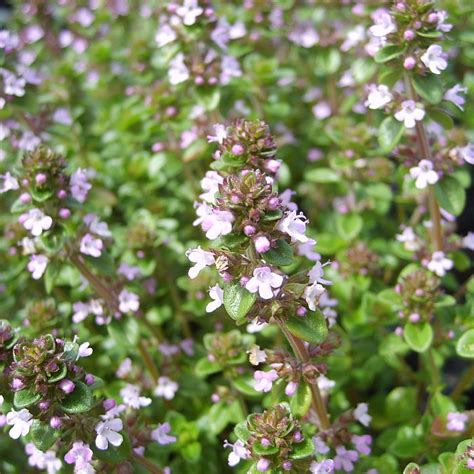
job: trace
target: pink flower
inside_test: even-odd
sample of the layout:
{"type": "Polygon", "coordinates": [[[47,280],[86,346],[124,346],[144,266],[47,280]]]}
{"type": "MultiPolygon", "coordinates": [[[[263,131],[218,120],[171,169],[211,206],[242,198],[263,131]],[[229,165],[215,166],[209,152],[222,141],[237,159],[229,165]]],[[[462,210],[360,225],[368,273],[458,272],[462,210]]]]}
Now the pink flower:
{"type": "Polygon", "coordinates": [[[218,284],[217,284],[212,287],[211,287],[209,291],[209,295],[213,301],[207,304],[206,308],[206,312],[212,312],[219,308],[223,303],[223,291],[218,284]]]}
{"type": "Polygon", "coordinates": [[[271,391],[273,382],[278,379],[278,373],[273,369],[267,372],[263,371],[256,371],[254,374],[254,378],[256,381],[255,390],[262,392],[267,392],[271,391]]]}
{"type": "Polygon", "coordinates": [[[324,274],[324,272],[323,267],[329,264],[331,262],[327,262],[323,265],[320,261],[317,261],[310,271],[309,270],[308,275],[310,283],[319,283],[323,285],[332,285],[332,282],[323,278],[324,274]]]}
{"type": "Polygon", "coordinates": [[[186,255],[191,262],[196,264],[188,270],[188,276],[192,279],[196,278],[199,274],[201,270],[208,266],[214,265],[215,261],[214,255],[210,252],[204,251],[199,247],[195,249],[191,249],[187,250],[186,255]]]}
{"type": "Polygon", "coordinates": [[[369,92],[368,97],[364,104],[364,105],[373,110],[378,109],[382,109],[393,100],[393,96],[389,90],[388,86],[384,85],[370,85],[369,88],[369,92]]]}
{"type": "Polygon", "coordinates": [[[214,203],[216,194],[219,190],[219,185],[223,183],[224,179],[223,177],[219,175],[216,171],[207,171],[205,177],[201,181],[201,188],[206,192],[198,196],[203,200],[209,203],[214,203]]]}
{"type": "Polygon", "coordinates": [[[318,303],[321,296],[326,290],[321,284],[317,283],[313,283],[305,288],[304,297],[308,305],[308,307],[311,311],[315,311],[318,303]]]}
{"type": "Polygon", "coordinates": [[[280,288],[283,282],[283,277],[280,275],[271,271],[270,267],[265,266],[256,268],[253,273],[253,277],[246,283],[245,287],[249,292],[254,293],[258,292],[261,298],[266,299],[270,299],[274,296],[273,289],[280,288]]]}
{"type": "Polygon", "coordinates": [[[127,280],[131,281],[135,279],[141,275],[141,272],[138,266],[133,266],[126,263],[121,263],[118,269],[118,273],[124,276],[127,280]]]}
{"type": "Polygon", "coordinates": [[[151,438],[156,441],[161,445],[165,445],[170,444],[176,442],[177,438],[168,434],[171,430],[171,427],[169,423],[162,423],[164,424],[159,424],[157,428],[151,432],[151,438]]]}
{"type": "Polygon", "coordinates": [[[180,52],[170,61],[169,65],[168,74],[169,80],[172,85],[176,85],[181,83],[189,79],[189,71],[184,61],[184,55],[180,52]]]}
{"type": "Polygon", "coordinates": [[[327,454],[330,450],[329,446],[320,438],[318,436],[314,436],[316,437],[313,437],[313,443],[315,448],[315,452],[318,454],[327,454]]]}
{"type": "Polygon", "coordinates": [[[226,138],[227,138],[227,134],[225,125],[221,124],[214,124],[213,127],[216,135],[215,136],[211,135],[208,135],[207,138],[209,143],[213,143],[215,142],[221,145],[226,138]]]}
{"type": "Polygon", "coordinates": [[[95,238],[90,233],[86,233],[81,239],[80,252],[87,255],[97,258],[101,256],[103,247],[103,243],[101,239],[95,238]]]}
{"type": "Polygon", "coordinates": [[[206,215],[203,219],[201,226],[204,232],[206,232],[206,237],[211,240],[214,240],[220,236],[226,235],[232,232],[232,222],[234,221],[234,217],[232,213],[228,211],[213,210],[212,214],[206,215]]]}
{"type": "Polygon", "coordinates": [[[291,241],[294,242],[306,243],[310,240],[305,234],[308,221],[302,213],[298,214],[296,210],[288,212],[282,220],[277,224],[277,229],[291,237],[291,241]]]}
{"type": "Polygon", "coordinates": [[[396,25],[393,20],[390,14],[384,12],[377,15],[374,19],[374,25],[369,28],[369,32],[374,36],[378,38],[385,37],[389,34],[394,32],[397,30],[396,25]]]}

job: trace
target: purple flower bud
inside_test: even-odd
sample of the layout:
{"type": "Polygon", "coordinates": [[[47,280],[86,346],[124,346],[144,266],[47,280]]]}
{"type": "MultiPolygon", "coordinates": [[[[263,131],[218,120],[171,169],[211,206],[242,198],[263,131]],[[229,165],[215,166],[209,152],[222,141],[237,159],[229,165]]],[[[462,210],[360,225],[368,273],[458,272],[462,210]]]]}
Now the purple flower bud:
{"type": "Polygon", "coordinates": [[[395,7],[398,11],[402,12],[405,11],[405,7],[406,8],[404,3],[402,2],[398,2],[395,7]]]}
{"type": "Polygon", "coordinates": [[[240,144],[236,144],[234,145],[233,145],[231,150],[233,154],[239,156],[243,154],[245,150],[244,147],[240,144]]]}
{"type": "Polygon", "coordinates": [[[298,387],[298,383],[293,381],[290,381],[287,385],[285,389],[285,394],[290,397],[294,395],[298,387]]]}
{"type": "Polygon", "coordinates": [[[112,409],[116,406],[116,404],[115,400],[111,399],[107,399],[103,401],[102,405],[105,411],[108,411],[112,409]]]}
{"type": "Polygon", "coordinates": [[[417,29],[421,28],[422,24],[420,21],[416,21],[414,24],[415,29],[417,29]]]}
{"type": "Polygon", "coordinates": [[[204,11],[204,15],[209,18],[213,16],[215,12],[214,13],[214,9],[207,7],[204,11]]]}
{"type": "Polygon", "coordinates": [[[438,14],[435,12],[433,12],[428,15],[428,21],[431,23],[437,23],[439,19],[438,14]]]}
{"type": "Polygon", "coordinates": [[[95,381],[95,377],[91,374],[86,374],[85,379],[86,384],[88,385],[92,385],[95,381]]]}
{"type": "Polygon", "coordinates": [[[263,447],[267,447],[270,446],[270,440],[269,440],[266,438],[262,438],[261,440],[261,444],[263,447]]]}
{"type": "Polygon", "coordinates": [[[30,202],[31,200],[31,196],[27,193],[22,193],[19,198],[21,203],[26,204],[30,202]]]}
{"type": "Polygon", "coordinates": [[[157,142],[152,145],[152,151],[155,153],[157,153],[163,150],[164,148],[164,144],[160,142],[157,142]]]}
{"type": "Polygon", "coordinates": [[[270,248],[270,242],[266,236],[259,236],[255,239],[254,244],[255,242],[255,248],[258,253],[263,253],[267,252],[270,248]]]}
{"type": "Polygon", "coordinates": [[[281,166],[281,162],[277,160],[271,159],[270,159],[265,162],[265,168],[269,171],[273,173],[277,173],[279,170],[281,166]]]}
{"type": "Polygon", "coordinates": [[[75,384],[70,380],[68,379],[64,379],[59,383],[59,387],[64,393],[69,394],[73,392],[75,388],[75,384]]]}
{"type": "Polygon", "coordinates": [[[35,182],[39,185],[44,184],[47,180],[47,175],[43,173],[38,173],[35,178],[35,182]]]}
{"type": "Polygon", "coordinates": [[[242,276],[240,279],[240,284],[243,288],[245,286],[250,279],[248,276],[242,276]]]}
{"type": "Polygon", "coordinates": [[[292,462],[288,460],[282,463],[282,468],[287,471],[291,470],[292,466],[292,462]]]}
{"type": "Polygon", "coordinates": [[[252,225],[247,225],[244,227],[244,231],[245,235],[249,236],[253,235],[256,231],[256,228],[252,225]]]}
{"type": "Polygon", "coordinates": [[[270,461],[269,460],[265,458],[261,458],[257,463],[256,467],[258,471],[263,472],[267,471],[268,470],[270,465],[270,461]]]}
{"type": "Polygon", "coordinates": [[[11,388],[15,391],[17,391],[23,389],[25,386],[22,380],[18,378],[14,378],[11,383],[11,388]]]}
{"type": "Polygon", "coordinates": [[[307,311],[307,309],[305,307],[301,306],[299,306],[296,311],[296,313],[297,315],[302,317],[306,315],[307,311]]]}
{"type": "Polygon", "coordinates": [[[216,77],[210,77],[208,81],[208,82],[210,85],[214,85],[217,84],[218,80],[216,77]]]}
{"type": "Polygon", "coordinates": [[[56,429],[60,428],[61,424],[62,424],[61,419],[57,416],[53,416],[50,420],[50,424],[51,428],[56,429]]]}
{"type": "Polygon", "coordinates": [[[406,58],[405,59],[403,65],[405,69],[410,70],[414,68],[416,64],[416,61],[414,57],[410,56],[406,58]]]}
{"type": "Polygon", "coordinates": [[[396,335],[401,337],[403,334],[403,328],[399,326],[395,329],[395,333],[396,335]]]}
{"type": "Polygon", "coordinates": [[[418,322],[420,319],[420,315],[417,313],[413,313],[409,316],[409,320],[414,323],[418,322]]]}
{"type": "Polygon", "coordinates": [[[276,197],[274,197],[270,199],[268,203],[268,208],[272,210],[273,210],[277,209],[280,205],[280,199],[276,197]]]}
{"type": "Polygon", "coordinates": [[[41,400],[38,405],[40,409],[40,410],[45,411],[49,408],[50,404],[50,402],[46,400],[41,400]]]}
{"type": "Polygon", "coordinates": [[[300,431],[296,431],[294,434],[294,441],[297,442],[301,442],[303,439],[304,438],[301,432],[300,431]]]}
{"type": "Polygon", "coordinates": [[[6,427],[7,422],[6,415],[0,415],[0,428],[4,427],[5,425],[6,427]]]}
{"type": "Polygon", "coordinates": [[[29,215],[26,213],[19,215],[18,221],[22,226],[27,219],[28,219],[29,215]]]}
{"type": "Polygon", "coordinates": [[[67,192],[63,189],[62,189],[57,192],[57,197],[60,199],[65,199],[67,196],[67,192]]]}
{"type": "Polygon", "coordinates": [[[196,78],[194,80],[195,84],[198,85],[203,85],[204,83],[205,82],[203,77],[201,76],[196,76],[196,78]]]}
{"type": "Polygon", "coordinates": [[[231,274],[227,272],[223,272],[221,275],[224,281],[224,282],[228,283],[232,282],[233,279],[231,274]]]}
{"type": "Polygon", "coordinates": [[[66,208],[63,208],[59,210],[59,217],[63,219],[66,219],[70,217],[71,216],[71,212],[70,210],[66,208]]]}
{"type": "Polygon", "coordinates": [[[232,194],[231,199],[230,199],[233,204],[238,204],[240,201],[240,197],[238,195],[234,194],[232,194]]]}
{"type": "Polygon", "coordinates": [[[220,401],[220,397],[217,393],[213,393],[211,396],[211,401],[214,403],[218,403],[220,401]]]}
{"type": "Polygon", "coordinates": [[[21,181],[23,186],[25,186],[25,187],[29,185],[29,183],[28,179],[24,178],[26,179],[22,179],[22,181],[21,181]]]}
{"type": "Polygon", "coordinates": [[[172,116],[176,115],[177,111],[176,107],[172,106],[168,106],[170,107],[167,107],[166,112],[165,112],[168,117],[172,117],[172,116]]]}
{"type": "Polygon", "coordinates": [[[404,39],[408,41],[410,41],[414,39],[415,37],[415,33],[411,30],[406,30],[404,33],[404,39]]]}

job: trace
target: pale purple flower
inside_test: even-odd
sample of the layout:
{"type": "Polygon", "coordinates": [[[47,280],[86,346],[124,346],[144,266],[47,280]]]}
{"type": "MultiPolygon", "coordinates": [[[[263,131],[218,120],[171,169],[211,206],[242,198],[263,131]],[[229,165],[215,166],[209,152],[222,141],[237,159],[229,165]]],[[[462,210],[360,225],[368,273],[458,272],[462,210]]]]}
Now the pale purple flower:
{"type": "Polygon", "coordinates": [[[80,8],[80,9],[76,11],[75,15],[73,17],[73,21],[74,21],[78,23],[82,26],[86,28],[92,25],[93,22],[95,18],[95,16],[89,9],[85,8],[80,8]]]}
{"type": "Polygon", "coordinates": [[[46,256],[42,255],[31,255],[30,259],[27,266],[29,272],[31,272],[33,279],[37,280],[41,278],[45,272],[48,264],[49,260],[46,256]]]}
{"type": "Polygon", "coordinates": [[[189,71],[184,61],[184,54],[180,52],[170,61],[169,65],[168,74],[169,80],[172,85],[176,85],[181,83],[189,79],[189,71]]]}
{"type": "Polygon", "coordinates": [[[393,100],[393,96],[389,89],[387,85],[375,85],[373,84],[369,86],[369,93],[367,99],[364,104],[366,106],[370,109],[382,109],[393,100]]]}
{"type": "Polygon", "coordinates": [[[215,203],[215,196],[219,189],[219,185],[223,183],[224,178],[215,171],[207,171],[204,178],[201,181],[201,186],[204,192],[206,193],[202,193],[199,197],[203,200],[209,203],[215,203]]]}
{"type": "Polygon", "coordinates": [[[291,241],[294,242],[306,243],[310,240],[305,234],[308,221],[303,213],[297,214],[297,211],[291,211],[286,213],[285,217],[278,223],[277,228],[281,232],[285,233],[291,237],[291,241]]]}
{"type": "Polygon", "coordinates": [[[158,46],[158,47],[162,47],[176,40],[177,35],[174,29],[169,25],[163,22],[159,27],[155,35],[155,40],[158,46]]]}
{"type": "Polygon", "coordinates": [[[466,101],[465,97],[459,94],[462,93],[467,93],[467,87],[463,87],[461,84],[457,84],[446,91],[444,95],[443,99],[452,103],[462,111],[464,111],[464,105],[466,101]]]}
{"type": "Polygon", "coordinates": [[[269,469],[270,465],[270,460],[269,460],[265,458],[260,458],[257,463],[256,465],[256,469],[260,472],[265,472],[269,469]]]}
{"type": "Polygon", "coordinates": [[[276,370],[273,369],[267,372],[263,371],[256,370],[254,374],[254,380],[256,381],[255,386],[255,390],[262,392],[267,392],[271,391],[273,382],[278,379],[278,374],[276,370]]]}
{"type": "Polygon", "coordinates": [[[256,238],[254,242],[255,246],[255,250],[259,253],[264,253],[270,250],[271,244],[269,240],[266,236],[261,235],[257,237],[256,238]]]}
{"type": "Polygon", "coordinates": [[[338,446],[336,449],[336,455],[334,458],[334,466],[336,470],[342,470],[346,472],[352,472],[354,468],[353,463],[359,459],[359,455],[356,451],[352,450],[348,450],[342,446],[338,446]]]}
{"type": "Polygon", "coordinates": [[[447,416],[447,429],[451,431],[458,431],[460,432],[466,430],[466,424],[468,420],[468,416],[464,413],[458,412],[450,412],[447,416]]]}
{"type": "Polygon", "coordinates": [[[383,12],[379,14],[374,18],[374,25],[369,28],[370,34],[378,38],[385,37],[391,33],[395,32],[397,30],[396,25],[393,20],[389,13],[383,12]]]}
{"type": "Polygon", "coordinates": [[[229,84],[233,77],[241,77],[242,73],[239,62],[235,57],[226,55],[221,58],[221,71],[219,80],[221,85],[225,85],[229,84]]]}
{"type": "Polygon", "coordinates": [[[334,461],[330,459],[327,459],[320,462],[314,461],[313,460],[309,468],[311,474],[333,474],[334,472],[334,461]]]}
{"type": "Polygon", "coordinates": [[[71,394],[75,389],[75,383],[68,379],[64,379],[60,381],[58,385],[61,390],[66,394],[71,394]]]}
{"type": "Polygon", "coordinates": [[[133,266],[126,263],[121,263],[118,269],[119,274],[124,276],[127,280],[131,281],[137,278],[141,275],[141,272],[138,266],[133,266]]]}
{"type": "Polygon", "coordinates": [[[366,32],[364,26],[360,25],[357,25],[346,33],[346,38],[341,46],[341,50],[344,52],[348,51],[364,41],[366,38],[366,32]]]}
{"type": "Polygon", "coordinates": [[[80,252],[87,255],[97,258],[101,256],[103,247],[103,242],[101,239],[95,238],[92,234],[88,233],[82,237],[80,247],[80,252]]]}
{"type": "Polygon", "coordinates": [[[90,343],[88,342],[83,342],[79,347],[77,359],[82,358],[88,357],[93,354],[93,350],[90,346],[90,343]]]}
{"type": "Polygon", "coordinates": [[[55,474],[61,470],[62,464],[60,460],[56,457],[56,453],[54,451],[50,450],[43,452],[36,448],[36,446],[32,443],[28,443],[25,447],[25,452],[29,455],[28,462],[29,466],[35,467],[41,470],[45,470],[49,474],[55,474]]]}
{"type": "Polygon", "coordinates": [[[445,22],[447,20],[448,16],[447,12],[445,10],[441,10],[437,12],[437,17],[438,19],[436,28],[438,31],[447,32],[451,31],[453,25],[445,22]]]}
{"type": "MultiPolygon", "coordinates": [[[[0,141],[2,141],[6,138],[10,136],[11,132],[9,127],[6,125],[2,123],[0,123],[0,141]]],[[[8,172],[4,175],[0,175],[0,179],[6,180],[9,184],[14,186],[13,182],[13,178],[9,172],[8,172]]],[[[8,191],[10,189],[18,189],[18,187],[8,187],[10,188],[2,192],[8,191]]],[[[0,109],[3,109],[4,103],[4,98],[3,100],[0,104],[1,105],[0,109]]],[[[8,186],[8,183],[4,185],[8,186]]]]}
{"type": "Polygon", "coordinates": [[[303,243],[298,243],[296,249],[297,256],[298,255],[303,256],[312,261],[317,261],[321,259],[321,255],[317,252],[314,250],[315,244],[316,246],[316,241],[310,238],[307,242],[303,243]]]}
{"type": "Polygon", "coordinates": [[[17,180],[16,178],[12,176],[10,172],[6,172],[5,174],[1,175],[0,176],[0,194],[4,193],[11,190],[15,190],[19,189],[19,185],[17,180]]]}
{"type": "Polygon", "coordinates": [[[138,295],[127,290],[123,289],[120,293],[118,298],[119,302],[119,310],[123,313],[134,312],[138,311],[140,304],[138,295]]]}
{"type": "Polygon", "coordinates": [[[372,437],[369,435],[352,435],[351,439],[353,444],[355,448],[360,454],[369,455],[371,452],[372,437]]]}
{"type": "Polygon", "coordinates": [[[285,394],[290,397],[294,395],[295,394],[298,387],[298,382],[292,381],[291,381],[286,385],[285,390],[285,394]]]}
{"type": "Polygon", "coordinates": [[[196,21],[197,17],[201,15],[204,11],[198,4],[198,0],[183,0],[183,5],[176,9],[176,14],[180,16],[184,25],[189,26],[193,25],[196,21]]]}
{"type": "Polygon", "coordinates": [[[296,192],[290,189],[286,189],[286,190],[282,192],[279,196],[279,198],[283,207],[287,207],[290,211],[297,211],[298,209],[297,205],[291,201],[292,197],[296,194],[296,192]]]}
{"type": "Polygon", "coordinates": [[[474,144],[469,143],[469,144],[463,147],[457,147],[456,149],[457,151],[460,155],[463,160],[467,163],[474,165],[474,144]]]}
{"type": "Polygon", "coordinates": [[[84,216],[84,223],[89,226],[91,232],[101,237],[107,238],[112,236],[112,234],[108,227],[108,224],[105,222],[101,222],[96,214],[90,213],[84,216]]]}
{"type": "Polygon", "coordinates": [[[432,256],[427,266],[428,269],[433,272],[440,277],[443,277],[447,271],[452,269],[454,264],[452,260],[448,259],[442,251],[437,251],[432,254],[432,256]]]}
{"type": "Polygon", "coordinates": [[[171,428],[170,424],[166,422],[167,423],[159,424],[157,428],[151,432],[151,438],[156,441],[161,445],[167,445],[176,442],[177,438],[169,435],[171,428]]]}
{"type": "Polygon", "coordinates": [[[17,143],[18,148],[25,151],[33,151],[36,147],[40,145],[41,141],[42,140],[38,137],[32,132],[28,130],[24,131],[17,143]]]}
{"type": "Polygon", "coordinates": [[[439,74],[448,67],[448,63],[446,57],[440,45],[434,44],[430,46],[420,58],[424,65],[434,74],[439,74]]]}
{"type": "Polygon", "coordinates": [[[470,249],[470,250],[474,250],[474,232],[468,232],[468,234],[467,235],[463,237],[462,242],[463,247],[470,249]]]}
{"type": "Polygon", "coordinates": [[[353,413],[355,419],[361,423],[364,426],[368,427],[372,419],[372,418],[368,413],[368,404],[366,403],[359,403],[355,409],[353,413]]]}
{"type": "Polygon", "coordinates": [[[253,345],[250,350],[246,351],[249,355],[249,360],[251,364],[256,366],[266,361],[267,356],[265,351],[260,349],[261,348],[257,345],[253,345]]]}
{"type": "Polygon", "coordinates": [[[418,104],[412,100],[406,100],[402,102],[400,110],[396,112],[394,116],[398,121],[403,122],[406,128],[411,128],[415,127],[416,121],[419,121],[423,119],[425,115],[425,111],[422,106],[418,104]]]}
{"type": "Polygon", "coordinates": [[[222,144],[225,139],[227,138],[227,134],[225,125],[221,124],[216,124],[212,126],[214,127],[215,135],[208,135],[207,138],[209,143],[213,143],[215,142],[219,144],[222,144]]]}
{"type": "Polygon", "coordinates": [[[329,264],[331,262],[327,262],[323,265],[320,261],[317,261],[310,271],[308,272],[309,282],[312,283],[319,283],[323,285],[332,285],[332,281],[323,278],[324,274],[324,272],[323,267],[329,264]]]}
{"type": "Polygon", "coordinates": [[[33,415],[25,408],[18,411],[11,409],[9,413],[7,413],[6,420],[8,425],[12,426],[9,432],[9,436],[13,439],[17,439],[21,436],[25,436],[29,433],[31,425],[33,424],[33,415]]]}
{"type": "Polygon", "coordinates": [[[327,101],[322,101],[312,106],[312,111],[315,117],[320,120],[323,120],[331,116],[332,113],[330,105],[327,101]]]}
{"type": "Polygon", "coordinates": [[[223,289],[217,284],[215,285],[209,289],[209,296],[210,296],[212,300],[211,302],[207,304],[206,308],[206,312],[212,312],[219,308],[223,303],[223,289]]]}
{"type": "Polygon", "coordinates": [[[318,303],[321,296],[326,290],[321,284],[317,283],[313,283],[305,288],[304,293],[304,297],[308,306],[311,311],[315,311],[318,303]]]}
{"type": "Polygon", "coordinates": [[[82,203],[86,200],[88,193],[92,186],[88,181],[88,174],[86,170],[80,168],[71,175],[70,182],[70,188],[72,196],[77,201],[82,203]]]}
{"type": "Polygon", "coordinates": [[[21,97],[25,95],[25,90],[26,80],[22,77],[17,77],[15,74],[9,73],[4,75],[4,93],[7,95],[21,97]]]}
{"type": "Polygon", "coordinates": [[[157,385],[154,391],[156,396],[165,398],[167,400],[173,399],[179,387],[179,385],[166,376],[160,376],[157,382],[157,385]]]}
{"type": "Polygon", "coordinates": [[[95,430],[97,434],[95,441],[96,447],[101,450],[108,450],[109,443],[116,447],[120,446],[123,441],[123,436],[119,433],[123,428],[123,424],[121,418],[113,418],[113,419],[101,421],[95,426],[95,430]]]}
{"type": "Polygon", "coordinates": [[[228,466],[232,467],[236,466],[241,460],[249,459],[251,455],[250,451],[246,448],[241,440],[237,440],[233,445],[226,440],[224,442],[224,448],[232,448],[232,452],[228,455],[228,466]]]}
{"type": "Polygon", "coordinates": [[[204,216],[201,226],[207,238],[211,240],[214,240],[220,236],[226,235],[232,232],[232,223],[235,219],[232,213],[228,211],[214,210],[212,214],[204,216]]]}
{"type": "Polygon", "coordinates": [[[188,275],[191,279],[195,279],[197,277],[201,270],[208,266],[214,265],[215,261],[214,255],[210,252],[201,249],[201,247],[194,249],[190,249],[186,251],[186,256],[192,263],[196,264],[188,270],[188,275]]]}
{"type": "Polygon", "coordinates": [[[71,449],[65,455],[64,459],[67,464],[75,464],[74,472],[79,474],[79,473],[83,472],[87,473],[91,472],[95,472],[92,467],[90,463],[93,456],[93,452],[88,445],[81,441],[75,441],[73,444],[71,449]]]}
{"type": "Polygon", "coordinates": [[[319,437],[315,436],[312,440],[315,448],[315,452],[318,454],[327,454],[330,450],[329,446],[319,437]]]}
{"type": "Polygon", "coordinates": [[[245,287],[249,292],[254,293],[258,292],[261,298],[266,299],[271,299],[274,295],[272,290],[280,288],[283,282],[283,277],[276,273],[272,272],[270,267],[264,266],[262,267],[258,267],[254,270],[252,278],[246,283],[245,287]]]}
{"type": "Polygon", "coordinates": [[[405,227],[400,234],[396,234],[396,240],[403,243],[405,249],[411,251],[415,251],[419,249],[419,244],[418,239],[416,235],[411,227],[405,227]]]}
{"type": "Polygon", "coordinates": [[[319,36],[314,26],[309,22],[303,22],[305,23],[300,23],[289,33],[288,38],[289,40],[298,45],[306,48],[310,48],[317,44],[319,40],[319,36]]]}
{"type": "Polygon", "coordinates": [[[127,357],[121,363],[119,367],[116,372],[116,376],[119,378],[126,378],[130,373],[132,369],[132,363],[131,359],[127,357]]]}
{"type": "Polygon", "coordinates": [[[59,108],[55,110],[55,111],[52,118],[54,122],[64,125],[71,125],[73,122],[73,120],[70,113],[68,109],[64,108],[59,108]]]}
{"type": "Polygon", "coordinates": [[[120,396],[122,397],[124,404],[131,408],[136,409],[150,405],[152,401],[151,398],[140,396],[140,389],[137,385],[127,384],[124,388],[120,390],[120,396]]]}
{"type": "Polygon", "coordinates": [[[410,176],[417,181],[415,181],[415,186],[419,189],[425,189],[428,185],[432,185],[436,183],[439,179],[438,173],[433,169],[433,163],[428,160],[424,159],[419,162],[418,166],[410,168],[410,176]]]}
{"type": "Polygon", "coordinates": [[[41,235],[43,231],[49,230],[54,222],[51,217],[44,214],[40,209],[35,208],[28,211],[28,213],[24,214],[23,221],[23,225],[26,229],[30,231],[32,235],[36,237],[41,235]]]}

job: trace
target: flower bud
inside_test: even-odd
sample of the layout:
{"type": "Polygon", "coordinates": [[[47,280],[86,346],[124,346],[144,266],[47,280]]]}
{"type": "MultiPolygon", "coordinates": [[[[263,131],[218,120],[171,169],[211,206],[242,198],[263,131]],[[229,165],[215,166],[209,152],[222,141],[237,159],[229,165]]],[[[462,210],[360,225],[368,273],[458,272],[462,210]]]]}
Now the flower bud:
{"type": "Polygon", "coordinates": [[[40,185],[45,183],[47,180],[47,175],[43,173],[38,173],[35,178],[35,180],[36,184],[40,185]]]}
{"type": "Polygon", "coordinates": [[[71,212],[70,210],[66,208],[63,208],[59,210],[59,217],[63,219],[66,219],[70,217],[71,216],[71,212]]]}
{"type": "Polygon", "coordinates": [[[254,244],[255,242],[255,248],[258,253],[263,253],[267,252],[270,248],[270,242],[266,236],[259,236],[255,239],[254,244]]]}
{"type": "Polygon", "coordinates": [[[394,332],[395,332],[396,335],[401,337],[403,334],[403,328],[399,326],[399,327],[396,328],[394,332]]]}
{"type": "Polygon", "coordinates": [[[49,401],[45,400],[41,400],[38,405],[40,409],[40,410],[45,411],[49,408],[50,404],[49,401]]]}
{"type": "Polygon", "coordinates": [[[198,85],[203,85],[205,81],[204,82],[204,78],[201,76],[196,76],[194,80],[195,84],[198,85]]]}
{"type": "Polygon", "coordinates": [[[116,406],[116,404],[115,400],[111,399],[107,399],[103,401],[102,405],[105,411],[108,411],[112,409],[116,406]]]}
{"type": "Polygon", "coordinates": [[[11,387],[15,392],[24,388],[24,384],[22,380],[18,378],[14,378],[11,383],[11,387]]]}
{"type": "Polygon", "coordinates": [[[414,323],[418,322],[420,319],[420,315],[417,313],[413,313],[409,316],[409,320],[414,323]]]}
{"type": "Polygon", "coordinates": [[[415,33],[411,30],[406,30],[404,33],[404,39],[408,41],[410,41],[414,39],[415,37],[415,33]]]}
{"type": "Polygon", "coordinates": [[[224,281],[224,282],[228,283],[232,282],[233,278],[231,274],[227,272],[223,272],[221,275],[224,281]]]}
{"type": "Polygon", "coordinates": [[[292,462],[288,460],[282,463],[282,468],[286,471],[287,471],[291,470],[292,466],[292,462]]]}
{"type": "Polygon", "coordinates": [[[433,12],[428,15],[428,21],[431,23],[437,23],[439,19],[438,14],[434,12],[433,12]]]}
{"type": "Polygon", "coordinates": [[[294,434],[294,440],[295,442],[299,442],[303,440],[303,436],[301,432],[300,431],[296,431],[294,434]]]}
{"type": "Polygon", "coordinates": [[[164,148],[164,144],[160,142],[155,142],[152,146],[152,151],[155,153],[157,153],[163,150],[164,148]]]}
{"type": "Polygon", "coordinates": [[[30,202],[31,200],[31,196],[27,193],[22,193],[19,198],[21,203],[26,204],[30,202]]]}
{"type": "Polygon", "coordinates": [[[298,383],[293,381],[290,381],[287,385],[285,389],[285,394],[290,397],[294,395],[298,387],[298,383]]]}
{"type": "Polygon", "coordinates": [[[277,209],[280,205],[280,199],[276,197],[272,197],[269,201],[268,204],[268,208],[272,210],[273,210],[277,209]]]}
{"type": "Polygon", "coordinates": [[[263,447],[267,447],[271,444],[269,439],[267,438],[262,438],[261,440],[261,444],[263,447]]]}
{"type": "Polygon", "coordinates": [[[233,154],[239,156],[243,154],[245,150],[244,147],[240,144],[236,144],[234,145],[233,145],[231,150],[233,154]]]}
{"type": "Polygon", "coordinates": [[[53,416],[50,420],[50,424],[51,428],[56,429],[60,428],[61,424],[62,424],[61,419],[57,416],[53,416]]]}
{"type": "Polygon", "coordinates": [[[211,77],[208,79],[208,83],[211,85],[213,85],[217,84],[218,81],[216,77],[211,77]]]}
{"type": "Polygon", "coordinates": [[[86,384],[88,385],[92,385],[95,381],[95,377],[91,374],[86,374],[85,379],[86,384]]]}
{"type": "Polygon", "coordinates": [[[269,460],[265,458],[261,458],[257,463],[256,467],[259,472],[264,472],[268,470],[270,465],[270,461],[269,460]]]}
{"type": "Polygon", "coordinates": [[[397,10],[401,12],[405,11],[406,7],[404,3],[402,2],[397,2],[397,4],[395,6],[396,10],[397,10]]]}
{"type": "Polygon", "coordinates": [[[265,168],[269,171],[273,173],[277,173],[279,170],[281,166],[281,162],[277,160],[271,159],[270,159],[265,162],[265,168]]]}
{"type": "Polygon", "coordinates": [[[307,311],[307,309],[305,307],[301,306],[299,306],[296,311],[296,313],[297,315],[302,317],[306,315],[307,311]]]}
{"type": "Polygon", "coordinates": [[[414,57],[410,56],[406,58],[405,59],[403,65],[405,69],[410,70],[414,68],[416,64],[416,61],[414,57]]]}
{"type": "Polygon", "coordinates": [[[63,189],[62,189],[57,192],[57,197],[60,199],[65,199],[67,196],[67,192],[63,189]]]}
{"type": "Polygon", "coordinates": [[[211,401],[214,403],[218,403],[220,401],[220,397],[217,393],[213,393],[211,396],[211,401]]]}
{"type": "Polygon", "coordinates": [[[59,383],[59,387],[64,393],[69,394],[73,392],[75,388],[75,384],[70,380],[68,379],[64,379],[59,383]]]}
{"type": "Polygon", "coordinates": [[[243,288],[245,286],[250,279],[248,276],[242,276],[240,279],[240,284],[243,288]]]}
{"type": "Polygon", "coordinates": [[[247,225],[244,227],[244,231],[245,235],[250,236],[256,233],[256,228],[252,225],[247,225]]]}

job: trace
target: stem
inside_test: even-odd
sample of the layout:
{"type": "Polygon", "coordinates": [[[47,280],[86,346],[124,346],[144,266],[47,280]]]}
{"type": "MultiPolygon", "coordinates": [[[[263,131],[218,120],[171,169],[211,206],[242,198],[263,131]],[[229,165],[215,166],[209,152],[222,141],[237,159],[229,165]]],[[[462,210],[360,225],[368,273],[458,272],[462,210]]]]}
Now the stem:
{"type": "Polygon", "coordinates": [[[138,344],[138,349],[151,376],[155,385],[156,385],[159,377],[159,374],[155,364],[147,349],[147,348],[143,340],[140,340],[138,344]]]}
{"type": "MultiPolygon", "coordinates": [[[[312,395],[312,404],[317,416],[320,429],[324,431],[330,428],[331,425],[322,396],[316,381],[313,383],[309,384],[312,395]]],[[[279,326],[286,337],[296,356],[300,362],[307,362],[310,358],[306,347],[303,341],[295,336],[289,331],[287,329],[282,322],[279,322],[279,326]]]]}
{"type": "MultiPolygon", "coordinates": [[[[438,203],[437,202],[433,185],[428,185],[428,202],[431,224],[432,222],[432,240],[434,251],[441,251],[443,247],[443,237],[440,212],[438,203]]],[[[416,132],[418,153],[421,159],[432,161],[432,155],[425,129],[422,121],[416,121],[415,128],[416,132]]],[[[417,101],[418,98],[408,75],[405,73],[405,83],[408,95],[411,100],[417,101]]]]}
{"type": "Polygon", "coordinates": [[[144,457],[135,453],[132,456],[133,460],[140,464],[147,469],[149,473],[156,474],[163,474],[163,470],[154,465],[153,463],[148,460],[144,457]]]}
{"type": "Polygon", "coordinates": [[[464,391],[472,385],[474,384],[474,364],[472,364],[469,369],[466,370],[461,378],[453,390],[450,396],[454,401],[458,400],[464,391]]]}

